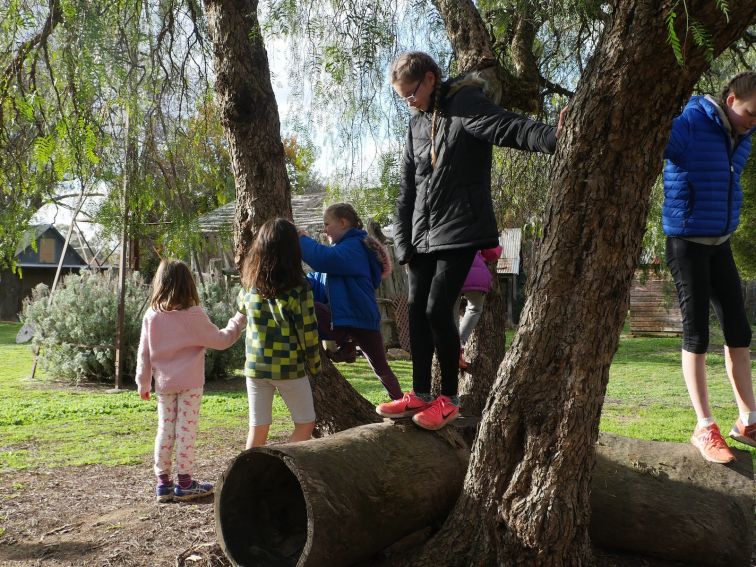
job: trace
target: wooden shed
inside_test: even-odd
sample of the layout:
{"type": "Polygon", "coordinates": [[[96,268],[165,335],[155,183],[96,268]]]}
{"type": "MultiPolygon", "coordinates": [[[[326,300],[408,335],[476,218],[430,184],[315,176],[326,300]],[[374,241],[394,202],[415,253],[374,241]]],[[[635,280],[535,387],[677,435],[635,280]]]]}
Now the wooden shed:
{"type": "Polygon", "coordinates": [[[667,270],[658,265],[646,265],[636,271],[630,290],[630,333],[641,335],[677,336],[682,334],[682,319],[675,287],[670,274],[667,270]]]}
{"type": "MultiPolygon", "coordinates": [[[[0,320],[17,320],[22,307],[23,299],[30,296],[33,289],[40,283],[52,286],[65,241],[63,235],[51,224],[43,224],[30,227],[24,234],[16,250],[15,260],[20,272],[14,273],[8,269],[0,271],[0,320]]],[[[69,246],[63,260],[61,275],[78,271],[89,266],[79,253],[69,246]]]]}
{"type": "Polygon", "coordinates": [[[499,241],[502,251],[498,260],[496,269],[500,285],[502,286],[502,295],[504,299],[506,308],[506,321],[510,324],[514,324],[515,315],[514,312],[514,306],[517,299],[517,280],[520,270],[520,258],[521,252],[522,230],[518,228],[508,228],[501,231],[499,237],[499,241]]]}

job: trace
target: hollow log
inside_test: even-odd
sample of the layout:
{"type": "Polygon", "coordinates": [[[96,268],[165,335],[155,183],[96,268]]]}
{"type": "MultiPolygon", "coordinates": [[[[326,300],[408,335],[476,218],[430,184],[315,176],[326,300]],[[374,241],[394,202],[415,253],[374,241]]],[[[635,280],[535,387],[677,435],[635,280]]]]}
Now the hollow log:
{"type": "Polygon", "coordinates": [[[351,565],[379,551],[405,536],[445,518],[457,498],[467,467],[468,445],[451,431],[445,437],[423,431],[407,420],[406,424],[381,423],[364,425],[323,438],[300,443],[274,445],[247,450],[234,459],[216,485],[215,509],[216,527],[219,543],[229,559],[239,566],[294,566],[335,567],[351,565]]]}
{"type": "MultiPolygon", "coordinates": [[[[297,444],[282,444],[247,450],[232,461],[216,485],[215,513],[218,541],[229,559],[238,566],[348,566],[370,558],[401,538],[442,522],[460,493],[475,428],[474,420],[464,419],[436,434],[418,429],[408,420],[365,425],[324,438],[297,444]]],[[[750,565],[752,543],[753,472],[750,453],[736,450],[737,462],[727,466],[707,463],[691,445],[637,440],[602,433],[597,446],[597,461],[593,474],[591,535],[594,545],[691,564],[735,567],[750,565]]]]}

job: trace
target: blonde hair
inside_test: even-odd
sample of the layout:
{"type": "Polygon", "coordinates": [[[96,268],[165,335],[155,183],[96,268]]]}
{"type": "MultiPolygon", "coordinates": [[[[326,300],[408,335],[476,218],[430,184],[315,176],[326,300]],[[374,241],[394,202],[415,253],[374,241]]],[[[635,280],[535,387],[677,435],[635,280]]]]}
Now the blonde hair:
{"type": "Polygon", "coordinates": [[[426,53],[418,51],[411,51],[400,54],[390,67],[391,85],[401,82],[405,83],[423,80],[427,72],[432,72],[436,80],[433,95],[433,114],[431,124],[431,164],[435,169],[437,158],[437,154],[435,140],[438,128],[438,124],[441,114],[441,80],[442,76],[441,69],[432,57],[426,53]]]}
{"type": "Polygon", "coordinates": [[[363,229],[363,223],[359,215],[353,206],[348,203],[335,203],[326,208],[324,212],[324,218],[345,219],[353,228],[363,229]]]}
{"type": "Polygon", "coordinates": [[[198,292],[190,270],[186,264],[178,260],[162,259],[153,280],[153,289],[149,305],[156,311],[169,311],[185,309],[200,304],[198,292]]]}

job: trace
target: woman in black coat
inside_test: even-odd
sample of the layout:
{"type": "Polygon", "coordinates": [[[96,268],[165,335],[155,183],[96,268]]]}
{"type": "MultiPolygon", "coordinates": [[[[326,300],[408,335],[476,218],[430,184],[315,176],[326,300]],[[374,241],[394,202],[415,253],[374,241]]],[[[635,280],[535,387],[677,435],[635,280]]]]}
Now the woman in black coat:
{"type": "Polygon", "coordinates": [[[430,56],[421,52],[406,52],[391,65],[391,82],[395,92],[415,110],[411,119],[402,164],[401,186],[396,215],[394,240],[398,261],[408,265],[410,338],[413,364],[413,390],[399,400],[378,405],[377,412],[386,417],[412,417],[416,424],[427,429],[439,429],[459,415],[458,376],[459,337],[452,310],[477,250],[498,246],[498,230],[491,197],[492,146],[497,145],[552,154],[556,148],[558,128],[537,122],[498,107],[483,95],[480,82],[473,80],[442,81],[441,69],[430,56]],[[435,348],[441,369],[442,393],[435,401],[430,394],[432,359],[435,348]]]}

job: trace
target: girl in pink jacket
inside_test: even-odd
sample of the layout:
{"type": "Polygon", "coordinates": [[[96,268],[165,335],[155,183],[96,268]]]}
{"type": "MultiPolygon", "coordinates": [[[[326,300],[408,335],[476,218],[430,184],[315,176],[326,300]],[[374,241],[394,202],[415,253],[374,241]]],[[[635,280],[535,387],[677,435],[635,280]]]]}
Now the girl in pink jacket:
{"type": "Polygon", "coordinates": [[[454,313],[458,314],[462,294],[466,299],[466,307],[462,320],[458,321],[460,337],[460,345],[459,368],[465,370],[469,364],[464,357],[464,348],[469,337],[476,326],[482,314],[486,294],[491,291],[492,281],[492,276],[486,263],[496,262],[502,251],[501,245],[494,248],[479,250],[475,256],[471,268],[463,285],[461,294],[456,303],[454,313]]]}
{"type": "Polygon", "coordinates": [[[198,482],[192,478],[195,445],[204,381],[205,351],[207,347],[219,350],[229,348],[239,337],[246,324],[246,317],[239,312],[229,320],[225,329],[219,331],[199,304],[199,296],[189,268],[183,262],[163,259],[154,278],[150,306],[143,319],[137,359],[136,381],[140,397],[149,401],[152,382],[154,376],[158,407],[158,427],[154,452],[155,463],[154,470],[157,477],[156,497],[158,502],[190,500],[212,494],[212,483],[198,482]],[[174,485],[171,472],[174,446],[176,447],[176,463],[178,482],[174,485]]]}

